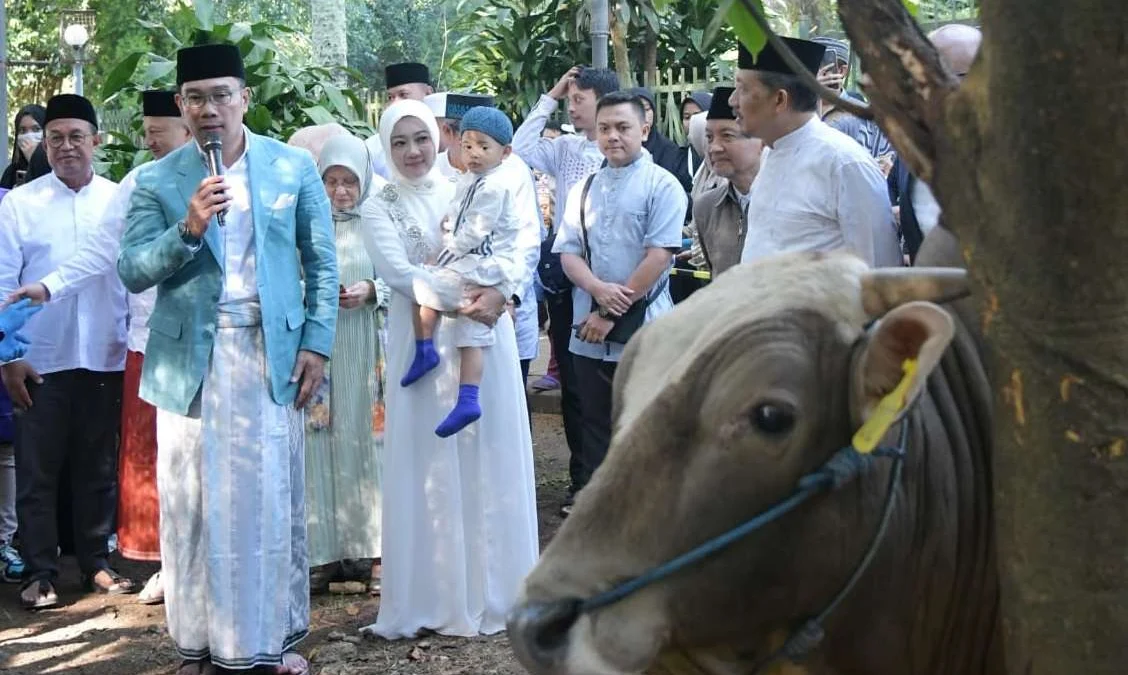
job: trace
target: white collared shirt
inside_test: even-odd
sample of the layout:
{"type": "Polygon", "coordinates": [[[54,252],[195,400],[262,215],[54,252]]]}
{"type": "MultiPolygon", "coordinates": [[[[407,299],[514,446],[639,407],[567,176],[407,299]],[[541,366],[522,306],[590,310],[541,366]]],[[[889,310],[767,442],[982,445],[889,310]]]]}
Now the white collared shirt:
{"type": "Polygon", "coordinates": [[[853,139],[831,128],[815,117],[802,126],[776,141],[762,160],[760,169],[751,189],[746,213],[748,228],[741,260],[746,263],[771,254],[788,251],[827,251],[846,248],[873,266],[898,266],[903,264],[885,179],[874,158],[853,139]]]}
{"type": "MultiPolygon", "coordinates": [[[[40,281],[50,292],[49,303],[60,302],[77,294],[101,276],[107,274],[117,276],[116,262],[120,252],[120,241],[126,226],[129,204],[136,182],[136,176],[143,165],[133,169],[124,177],[104,214],[98,227],[88,232],[75,254],[40,281]]],[[[139,294],[128,294],[128,349],[135,352],[144,353],[149,333],[147,323],[155,305],[157,290],[153,287],[139,294]]]]}
{"type": "Polygon", "coordinates": [[[231,203],[225,216],[225,225],[219,229],[222,251],[218,253],[223,262],[224,285],[219,304],[235,303],[258,299],[256,276],[255,243],[249,176],[249,153],[252,137],[244,127],[244,152],[230,167],[225,167],[224,176],[231,198],[231,203]]]}
{"type": "MultiPolygon", "coordinates": [[[[76,193],[51,173],[13,190],[0,203],[0,297],[4,297],[21,285],[40,281],[73,256],[85,239],[99,230],[103,216],[117,191],[117,184],[98,176],[76,193]]],[[[40,374],[76,369],[106,372],[123,370],[126,350],[126,293],[116,273],[105,273],[72,296],[50,304],[30,320],[21,332],[32,344],[25,358],[40,374]]]]}

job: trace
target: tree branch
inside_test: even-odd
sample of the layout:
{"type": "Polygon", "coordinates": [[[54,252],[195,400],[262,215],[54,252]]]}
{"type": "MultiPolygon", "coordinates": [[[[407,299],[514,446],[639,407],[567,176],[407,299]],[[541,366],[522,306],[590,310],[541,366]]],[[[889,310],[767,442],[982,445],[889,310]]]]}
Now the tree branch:
{"type": "Polygon", "coordinates": [[[878,122],[912,172],[926,182],[933,182],[936,153],[936,134],[943,133],[944,100],[959,87],[959,80],[945,68],[938,54],[900,0],[839,0],[838,13],[853,47],[860,56],[867,79],[873,85],[865,89],[878,122]]]}
{"type": "Polygon", "coordinates": [[[785,62],[805,85],[813,90],[824,100],[832,104],[837,108],[844,110],[860,118],[869,120],[874,119],[874,112],[866,105],[852,98],[843,96],[822,84],[817,79],[779,36],[775,34],[765,16],[752,0],[739,0],[756,21],[772,46],[780,55],[785,62]]]}

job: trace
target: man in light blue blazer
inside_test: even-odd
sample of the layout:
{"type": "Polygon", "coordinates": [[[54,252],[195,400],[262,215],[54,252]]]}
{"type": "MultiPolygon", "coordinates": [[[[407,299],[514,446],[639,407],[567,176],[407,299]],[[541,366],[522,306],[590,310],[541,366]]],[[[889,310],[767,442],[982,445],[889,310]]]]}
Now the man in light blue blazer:
{"type": "Polygon", "coordinates": [[[250,132],[241,123],[251,101],[240,53],[232,44],[187,47],[177,52],[178,104],[196,140],[138,172],[117,269],[131,293],[158,286],[140,390],[141,397],[156,406],[162,559],[169,632],[184,660],[181,675],[210,672],[212,667],[241,670],[258,666],[275,667],[278,673],[305,673],[309,664],[290,649],[308,633],[309,607],[304,505],[304,434],[301,409],[320,385],[333,343],[338,300],[338,276],[330,208],[315,165],[305,152],[250,132]],[[202,146],[217,140],[222,143],[223,176],[209,177],[202,146]]]}

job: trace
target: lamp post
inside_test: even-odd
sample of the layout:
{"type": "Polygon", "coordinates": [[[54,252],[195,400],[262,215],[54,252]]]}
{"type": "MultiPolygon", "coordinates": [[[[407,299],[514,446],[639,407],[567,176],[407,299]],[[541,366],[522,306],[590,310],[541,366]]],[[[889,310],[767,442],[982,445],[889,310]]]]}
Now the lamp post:
{"type": "Polygon", "coordinates": [[[63,34],[63,41],[74,50],[72,72],[74,83],[74,87],[76,95],[83,95],[83,75],[84,49],[90,37],[85,26],[79,23],[74,23],[66,27],[63,34]]]}

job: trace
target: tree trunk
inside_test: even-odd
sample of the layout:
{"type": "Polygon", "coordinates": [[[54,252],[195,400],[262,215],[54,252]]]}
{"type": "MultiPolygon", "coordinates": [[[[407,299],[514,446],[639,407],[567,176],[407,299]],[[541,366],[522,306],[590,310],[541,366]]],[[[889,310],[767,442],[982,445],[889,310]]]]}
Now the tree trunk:
{"type": "Polygon", "coordinates": [[[645,72],[648,80],[652,85],[657,82],[658,70],[657,60],[658,58],[658,35],[652,30],[648,26],[646,32],[644,66],[645,72]]]}
{"type": "Polygon", "coordinates": [[[617,73],[622,87],[626,88],[635,86],[630,59],[627,37],[627,26],[619,20],[617,13],[613,8],[610,14],[610,37],[614,58],[615,69],[617,73]]]}
{"type": "Polygon", "coordinates": [[[340,69],[347,67],[347,43],[346,0],[310,0],[311,20],[311,37],[314,59],[317,64],[333,69],[336,74],[335,78],[339,83],[345,80],[344,74],[340,69]]]}
{"type": "Polygon", "coordinates": [[[1128,30],[1128,4],[1120,0],[997,0],[982,4],[983,44],[978,62],[962,85],[941,69],[935,54],[898,0],[839,0],[839,14],[873,84],[869,91],[879,121],[915,172],[931,184],[943,208],[944,223],[958,236],[975,285],[996,394],[994,477],[996,522],[1009,672],[1016,674],[1108,675],[1128,673],[1128,531],[1123,518],[1128,499],[1128,254],[1128,127],[1123,122],[1126,86],[1124,37],[1128,30]]]}

